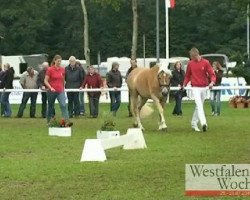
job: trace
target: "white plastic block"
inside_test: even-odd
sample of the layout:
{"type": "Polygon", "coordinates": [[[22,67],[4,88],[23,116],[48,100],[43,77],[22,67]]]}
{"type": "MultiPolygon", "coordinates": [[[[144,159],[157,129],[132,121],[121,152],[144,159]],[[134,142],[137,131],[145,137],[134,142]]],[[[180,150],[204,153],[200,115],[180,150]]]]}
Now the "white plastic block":
{"type": "Polygon", "coordinates": [[[129,142],[124,144],[123,149],[142,149],[147,148],[143,134],[142,130],[139,128],[129,128],[126,135],[128,136],[132,136],[132,138],[129,142]]]}
{"type": "Polygon", "coordinates": [[[97,133],[97,139],[106,139],[115,137],[120,136],[120,132],[118,131],[102,131],[98,130],[97,133]]]}
{"type": "Polygon", "coordinates": [[[102,146],[101,141],[100,139],[86,139],[85,142],[84,147],[82,153],[81,160],[80,160],[81,162],[90,161],[103,161],[107,160],[106,157],[105,152],[102,146]]]}
{"type": "Polygon", "coordinates": [[[132,143],[133,141],[133,136],[131,135],[126,135],[128,134],[116,137],[104,139],[101,140],[102,145],[104,149],[104,150],[113,148],[125,145],[125,144],[132,143]]]}
{"type": "Polygon", "coordinates": [[[52,136],[57,136],[66,137],[70,137],[71,135],[71,127],[59,127],[61,128],[57,127],[49,127],[49,135],[52,136]]]}

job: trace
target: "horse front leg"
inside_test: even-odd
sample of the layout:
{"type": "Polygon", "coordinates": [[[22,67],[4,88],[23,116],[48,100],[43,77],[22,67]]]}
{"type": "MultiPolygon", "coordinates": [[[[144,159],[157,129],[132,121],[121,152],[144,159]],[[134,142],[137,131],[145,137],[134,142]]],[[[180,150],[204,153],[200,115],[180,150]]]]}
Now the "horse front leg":
{"type": "Polygon", "coordinates": [[[156,96],[153,96],[152,99],[153,99],[156,106],[159,112],[160,118],[160,122],[158,130],[161,130],[166,131],[167,129],[167,127],[164,116],[164,110],[163,110],[165,102],[164,104],[161,102],[160,101],[156,96]]]}

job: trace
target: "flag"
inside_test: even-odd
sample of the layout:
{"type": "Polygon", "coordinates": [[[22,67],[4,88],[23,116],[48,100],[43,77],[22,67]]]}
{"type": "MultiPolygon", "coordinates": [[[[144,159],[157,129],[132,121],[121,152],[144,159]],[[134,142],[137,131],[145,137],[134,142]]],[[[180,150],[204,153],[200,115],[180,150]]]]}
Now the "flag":
{"type": "Polygon", "coordinates": [[[175,6],[175,0],[165,0],[166,7],[170,8],[174,8],[175,6]]]}

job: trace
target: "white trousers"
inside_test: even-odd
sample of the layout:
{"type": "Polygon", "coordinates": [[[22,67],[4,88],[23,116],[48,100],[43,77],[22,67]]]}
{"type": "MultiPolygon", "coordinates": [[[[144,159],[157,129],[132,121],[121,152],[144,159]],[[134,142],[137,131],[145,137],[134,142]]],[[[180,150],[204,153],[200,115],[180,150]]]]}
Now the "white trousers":
{"type": "Polygon", "coordinates": [[[206,96],[206,88],[202,87],[192,87],[192,92],[195,102],[196,105],[195,108],[192,119],[191,124],[192,128],[198,127],[198,122],[200,122],[201,126],[203,125],[207,125],[206,119],[203,106],[206,96]]]}

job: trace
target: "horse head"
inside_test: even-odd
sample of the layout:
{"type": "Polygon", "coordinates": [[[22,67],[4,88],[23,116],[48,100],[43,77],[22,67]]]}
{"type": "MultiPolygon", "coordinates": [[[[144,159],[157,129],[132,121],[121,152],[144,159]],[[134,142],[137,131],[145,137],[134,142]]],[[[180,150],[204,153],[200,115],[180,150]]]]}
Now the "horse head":
{"type": "Polygon", "coordinates": [[[171,71],[168,69],[161,67],[160,68],[158,74],[158,80],[161,92],[164,97],[166,97],[168,94],[170,90],[170,82],[172,75],[171,71]]]}

